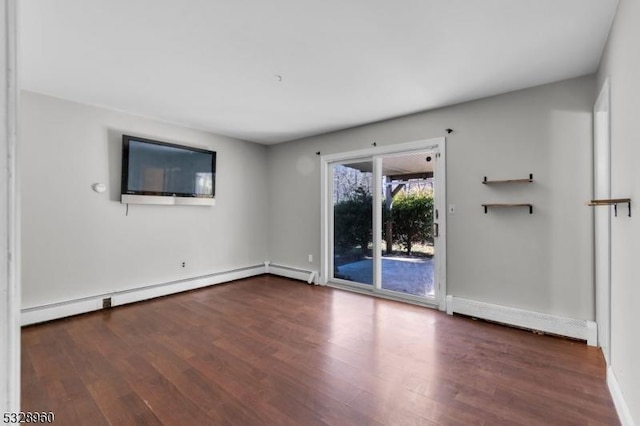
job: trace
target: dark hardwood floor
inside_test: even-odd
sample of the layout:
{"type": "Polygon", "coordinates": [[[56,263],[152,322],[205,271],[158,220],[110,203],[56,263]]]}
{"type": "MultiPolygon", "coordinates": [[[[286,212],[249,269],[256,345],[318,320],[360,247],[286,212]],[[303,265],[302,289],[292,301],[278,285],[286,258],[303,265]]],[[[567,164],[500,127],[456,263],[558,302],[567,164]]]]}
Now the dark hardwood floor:
{"type": "Polygon", "coordinates": [[[585,344],[445,314],[437,311],[270,276],[263,276],[25,328],[22,333],[22,411],[53,411],[59,425],[254,425],[501,425],[619,425],[605,382],[605,367],[599,350],[585,344]]]}

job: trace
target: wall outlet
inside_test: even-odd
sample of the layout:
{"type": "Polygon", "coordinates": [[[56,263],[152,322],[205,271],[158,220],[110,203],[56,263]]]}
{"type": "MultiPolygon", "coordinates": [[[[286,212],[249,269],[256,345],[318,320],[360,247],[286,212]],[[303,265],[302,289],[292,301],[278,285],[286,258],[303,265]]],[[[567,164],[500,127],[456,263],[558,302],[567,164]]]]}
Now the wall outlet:
{"type": "Polygon", "coordinates": [[[308,262],[311,263],[313,262],[313,256],[314,255],[310,254],[308,256],[308,262]]]}
{"type": "Polygon", "coordinates": [[[182,265],[183,268],[186,267],[186,261],[185,263],[183,260],[182,265]]]}

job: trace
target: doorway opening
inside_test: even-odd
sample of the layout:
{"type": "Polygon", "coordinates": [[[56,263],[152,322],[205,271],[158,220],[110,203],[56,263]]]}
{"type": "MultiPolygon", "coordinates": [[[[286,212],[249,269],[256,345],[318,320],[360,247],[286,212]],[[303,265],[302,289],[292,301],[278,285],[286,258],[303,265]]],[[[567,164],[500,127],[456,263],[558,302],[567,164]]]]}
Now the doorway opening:
{"type": "Polygon", "coordinates": [[[443,207],[445,202],[444,138],[380,149],[376,149],[323,157],[323,279],[324,283],[418,303],[444,308],[444,268],[445,248],[443,207]]]}
{"type": "MultiPolygon", "coordinates": [[[[598,343],[602,350],[607,366],[611,361],[611,338],[610,334],[611,308],[611,208],[600,209],[596,208],[594,212],[595,277],[596,291],[596,316],[598,343]]],[[[611,195],[611,169],[610,108],[610,83],[608,78],[604,83],[594,107],[594,199],[609,199],[611,195]]]]}

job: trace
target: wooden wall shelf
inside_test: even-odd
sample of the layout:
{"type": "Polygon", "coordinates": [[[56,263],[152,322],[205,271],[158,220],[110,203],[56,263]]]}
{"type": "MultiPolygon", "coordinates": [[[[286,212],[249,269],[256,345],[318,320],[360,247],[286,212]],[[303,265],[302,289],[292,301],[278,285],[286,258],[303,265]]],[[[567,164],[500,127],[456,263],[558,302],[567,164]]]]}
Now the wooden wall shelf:
{"type": "Polygon", "coordinates": [[[617,199],[598,199],[592,200],[586,205],[591,206],[613,205],[614,207],[615,216],[617,217],[617,204],[628,204],[628,216],[631,217],[631,198],[619,198],[617,199]]]}
{"type": "Polygon", "coordinates": [[[483,181],[481,182],[484,184],[489,184],[487,185],[495,184],[516,183],[529,183],[533,182],[533,174],[529,174],[529,178],[517,179],[495,180],[488,180],[486,176],[485,176],[483,181]]]}
{"type": "Polygon", "coordinates": [[[532,204],[524,203],[494,203],[490,204],[481,204],[484,209],[485,214],[489,213],[488,212],[488,208],[492,208],[513,207],[528,207],[529,209],[529,213],[532,214],[533,212],[533,206],[532,204]]]}
{"type": "MultiPolygon", "coordinates": [[[[485,214],[487,214],[489,208],[520,207],[526,207],[529,209],[529,213],[532,214],[533,212],[533,205],[529,203],[488,203],[486,204],[482,204],[485,214]]],[[[529,174],[529,178],[517,179],[493,180],[488,180],[485,175],[482,184],[486,185],[501,184],[512,184],[529,183],[533,182],[533,174],[529,174]]]]}

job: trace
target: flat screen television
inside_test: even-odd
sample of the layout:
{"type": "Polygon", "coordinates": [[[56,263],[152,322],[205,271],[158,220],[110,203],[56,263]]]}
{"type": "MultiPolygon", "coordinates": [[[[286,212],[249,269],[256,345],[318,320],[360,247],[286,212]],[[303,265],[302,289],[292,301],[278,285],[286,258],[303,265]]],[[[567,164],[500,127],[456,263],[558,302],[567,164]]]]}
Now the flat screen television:
{"type": "Polygon", "coordinates": [[[131,203],[140,204],[156,204],[215,205],[215,198],[216,152],[208,150],[131,136],[123,134],[122,145],[122,163],[121,202],[125,204],[131,203]]]}

